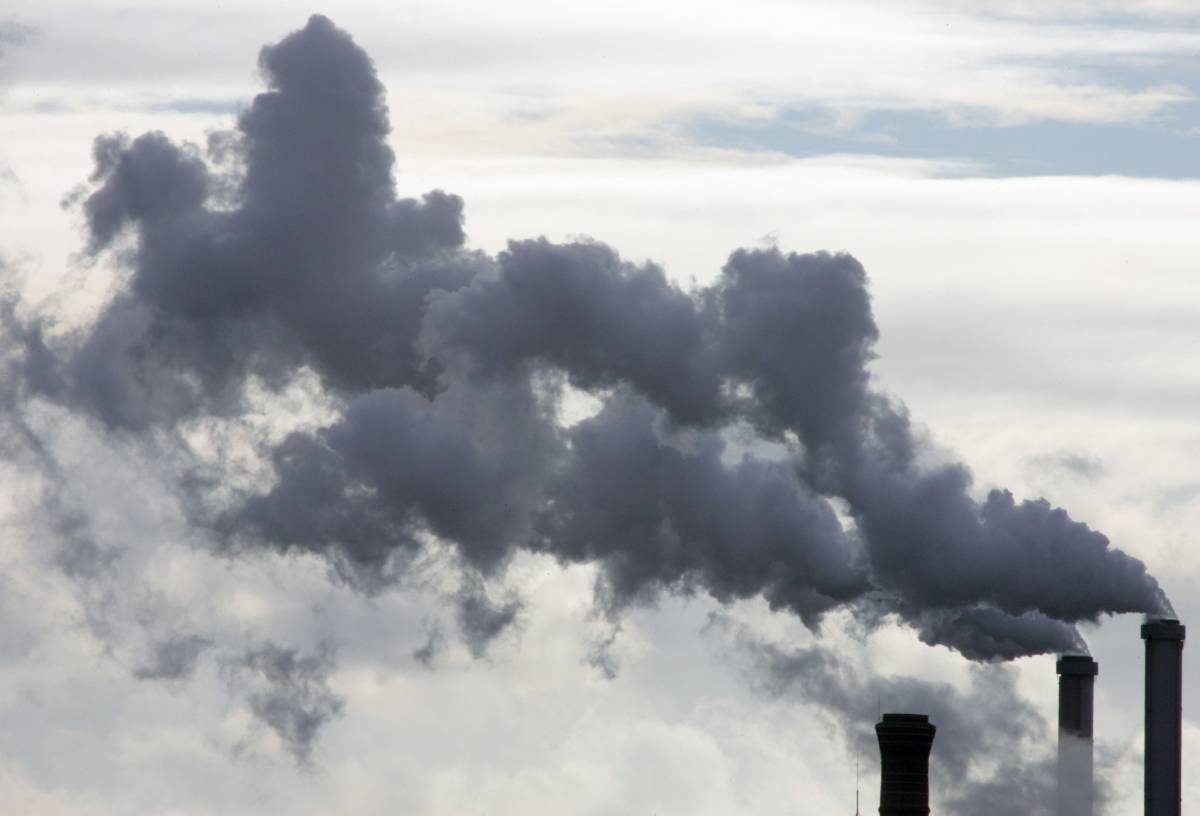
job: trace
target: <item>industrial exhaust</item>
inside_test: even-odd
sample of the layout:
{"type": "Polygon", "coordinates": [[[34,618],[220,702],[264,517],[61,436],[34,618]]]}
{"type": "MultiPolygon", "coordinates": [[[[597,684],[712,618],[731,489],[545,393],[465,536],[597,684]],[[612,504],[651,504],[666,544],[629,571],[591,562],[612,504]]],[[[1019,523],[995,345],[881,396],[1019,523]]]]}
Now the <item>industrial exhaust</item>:
{"type": "Polygon", "coordinates": [[[1176,618],[1149,619],[1141,628],[1141,636],[1145,641],[1145,722],[1144,775],[1145,816],[1181,816],[1182,743],[1182,652],[1186,629],[1176,618]]]}
{"type": "Polygon", "coordinates": [[[936,729],[928,720],[928,716],[919,714],[885,713],[875,727],[881,755],[881,774],[879,808],[880,816],[929,816],[929,790],[928,779],[929,757],[936,729]]]}
{"type": "Polygon", "coordinates": [[[1059,679],[1058,753],[1057,758],[1057,813],[1061,816],[1092,816],[1094,809],[1094,773],[1093,746],[1094,724],[1094,684],[1099,665],[1090,657],[1085,655],[1063,655],[1057,660],[1056,669],[1059,679]]]}

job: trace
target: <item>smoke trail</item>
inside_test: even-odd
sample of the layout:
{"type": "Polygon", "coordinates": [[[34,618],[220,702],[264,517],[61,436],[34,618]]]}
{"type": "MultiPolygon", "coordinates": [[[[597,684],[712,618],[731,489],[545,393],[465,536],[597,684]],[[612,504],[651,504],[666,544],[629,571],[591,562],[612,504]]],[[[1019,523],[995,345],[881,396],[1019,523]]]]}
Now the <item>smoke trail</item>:
{"type": "MultiPolygon", "coordinates": [[[[1002,659],[1079,645],[1074,623],[1114,612],[1163,610],[1166,600],[1145,566],[1060,509],[995,490],[977,503],[964,465],[921,465],[922,441],[902,405],[872,387],[869,369],[877,336],[864,269],[852,256],[738,249],[712,285],[685,291],[654,265],[633,265],[604,244],[515,241],[495,259],[466,249],[461,199],[437,190],[418,198],[396,198],[383,88],[367,55],[326,18],[318,16],[259,56],[268,89],[204,149],[174,143],[158,133],[97,139],[94,175],[78,197],[89,226],[88,252],[128,266],[130,276],[89,327],[51,343],[42,321],[6,316],[9,338],[22,346],[20,395],[53,400],[96,418],[116,434],[153,435],[204,417],[238,417],[248,410],[250,388],[281,389],[305,371],[315,374],[339,418],[319,431],[293,433],[269,451],[275,482],[218,509],[202,495],[191,504],[227,549],[259,547],[320,553],[355,586],[377,590],[432,536],[453,543],[469,571],[495,573],[519,547],[602,567],[601,603],[610,614],[661,591],[705,591],[719,600],[761,596],[814,626],[835,606],[903,618],[928,642],[948,645],[975,659],[1002,659]],[[787,451],[784,460],[732,454],[725,437],[732,426],[747,426],[787,451]],[[604,404],[598,415],[567,428],[557,415],[565,384],[593,393],[604,404]]],[[[518,608],[464,607],[459,620],[478,654],[518,608]]]]}

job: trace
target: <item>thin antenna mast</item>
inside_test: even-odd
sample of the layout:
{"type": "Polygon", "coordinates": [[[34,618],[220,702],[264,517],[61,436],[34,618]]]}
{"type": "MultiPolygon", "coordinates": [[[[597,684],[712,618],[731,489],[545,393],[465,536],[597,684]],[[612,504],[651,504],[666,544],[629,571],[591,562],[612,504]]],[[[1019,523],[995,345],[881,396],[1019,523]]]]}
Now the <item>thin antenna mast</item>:
{"type": "Polygon", "coordinates": [[[856,801],[855,812],[855,816],[861,816],[859,799],[860,793],[860,767],[861,745],[856,739],[856,786],[855,795],[856,801]]]}

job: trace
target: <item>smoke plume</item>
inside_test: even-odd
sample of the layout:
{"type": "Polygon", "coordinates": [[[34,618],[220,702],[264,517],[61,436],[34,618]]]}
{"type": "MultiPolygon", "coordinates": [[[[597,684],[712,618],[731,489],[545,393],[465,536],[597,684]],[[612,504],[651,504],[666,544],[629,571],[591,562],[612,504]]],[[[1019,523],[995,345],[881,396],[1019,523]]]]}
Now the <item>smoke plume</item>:
{"type": "MultiPolygon", "coordinates": [[[[4,311],[9,340],[24,352],[9,360],[8,402],[41,399],[89,416],[114,435],[171,440],[197,420],[239,418],[251,410],[251,392],[278,392],[305,375],[314,377],[337,418],[322,428],[258,441],[273,477],[257,486],[212,489],[221,478],[179,480],[194,519],[228,553],[258,549],[319,554],[343,579],[368,592],[385,586],[434,538],[453,546],[468,574],[496,575],[519,548],[601,568],[597,602],[610,615],[661,592],[704,592],[721,601],[760,596],[815,628],[831,608],[904,620],[926,640],[983,661],[1072,648],[1080,643],[1074,624],[1116,612],[1163,612],[1167,601],[1143,564],[1058,507],[996,489],[977,501],[968,469],[955,461],[929,465],[925,441],[900,403],[874,386],[869,369],[878,337],[864,268],[850,255],[737,249],[711,285],[682,289],[654,264],[632,264],[603,243],[518,240],[494,258],[466,247],[462,199],[436,189],[417,198],[397,198],[384,90],[366,53],[325,17],[313,16],[302,29],[261,50],[260,65],[267,87],[240,113],[234,130],[213,135],[205,147],[175,143],[160,133],[103,136],[95,141],[95,172],[75,198],[87,220],[87,253],[127,272],[93,322],[74,331],[55,326],[52,316],[4,311]],[[588,392],[601,402],[600,412],[571,426],[562,421],[561,399],[568,386],[588,392]],[[741,453],[729,441],[732,429],[749,429],[779,455],[741,453]]],[[[458,620],[475,653],[518,616],[517,601],[495,606],[464,594],[458,620]]],[[[266,696],[261,712],[304,757],[312,718],[266,696]]],[[[192,647],[169,654],[148,672],[186,672],[192,647]]],[[[245,670],[276,678],[280,654],[248,657],[245,670]]],[[[316,721],[336,708],[321,697],[316,721]]]]}

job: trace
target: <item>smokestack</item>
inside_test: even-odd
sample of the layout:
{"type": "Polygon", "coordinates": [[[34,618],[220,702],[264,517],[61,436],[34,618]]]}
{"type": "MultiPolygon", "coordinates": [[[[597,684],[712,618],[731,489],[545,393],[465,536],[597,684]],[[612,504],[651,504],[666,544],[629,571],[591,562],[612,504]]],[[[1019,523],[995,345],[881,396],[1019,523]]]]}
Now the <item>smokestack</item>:
{"type": "Polygon", "coordinates": [[[1059,723],[1057,768],[1058,816],[1092,816],[1094,807],[1093,729],[1094,695],[1094,683],[1099,666],[1091,657],[1083,655],[1063,655],[1057,660],[1056,668],[1059,679],[1059,723]]]}
{"type": "Polygon", "coordinates": [[[929,816],[928,760],[936,729],[928,720],[928,715],[896,713],[885,713],[875,727],[880,748],[881,758],[880,816],[929,816]]]}
{"type": "Polygon", "coordinates": [[[1181,808],[1182,674],[1182,652],[1186,628],[1176,619],[1162,618],[1149,620],[1141,626],[1141,636],[1146,642],[1145,665],[1145,730],[1144,773],[1145,816],[1180,816],[1181,808]]]}

